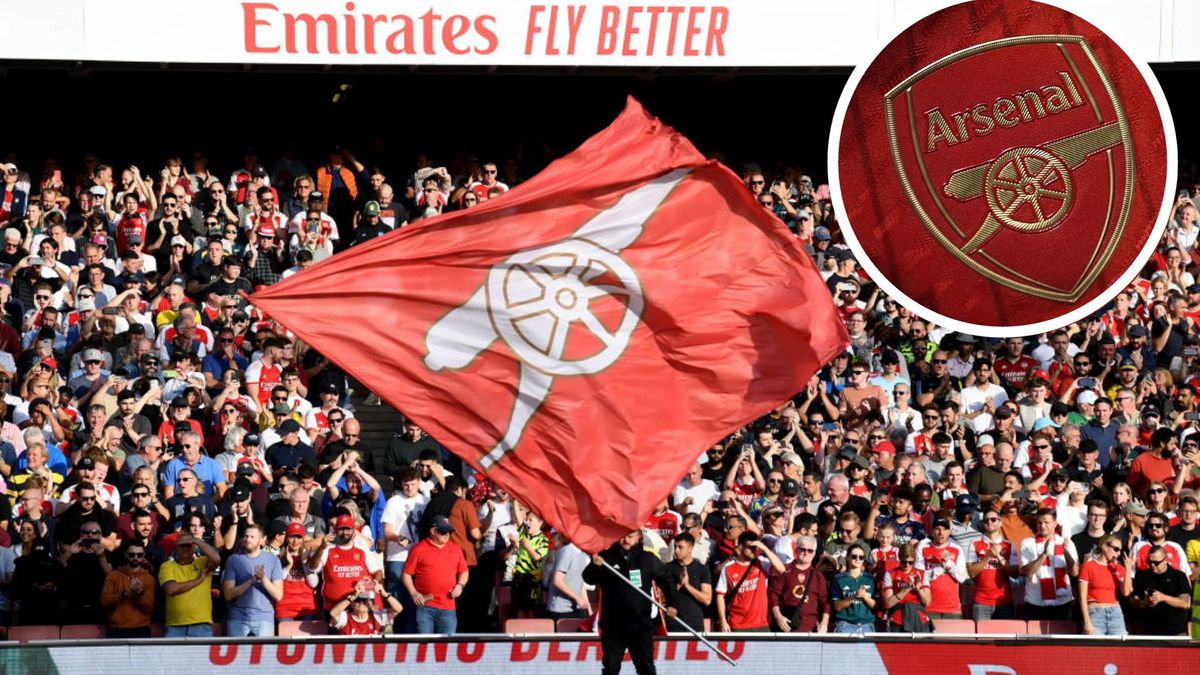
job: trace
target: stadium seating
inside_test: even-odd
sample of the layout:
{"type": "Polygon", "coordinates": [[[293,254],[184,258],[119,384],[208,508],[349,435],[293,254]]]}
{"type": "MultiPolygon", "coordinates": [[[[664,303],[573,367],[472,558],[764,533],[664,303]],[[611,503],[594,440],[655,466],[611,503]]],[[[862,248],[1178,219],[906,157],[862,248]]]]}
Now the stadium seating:
{"type": "Polygon", "coordinates": [[[78,625],[66,625],[61,628],[61,639],[84,640],[104,639],[107,635],[107,627],[102,624],[80,624],[78,625]]]}
{"type": "Polygon", "coordinates": [[[530,634],[551,633],[555,632],[555,622],[551,619],[508,619],[504,625],[505,627],[504,632],[508,634],[530,634]]]}
{"type": "Polygon", "coordinates": [[[1035,635],[1076,635],[1080,634],[1080,627],[1075,621],[1053,620],[1027,621],[1027,633],[1035,635]]]}
{"type": "Polygon", "coordinates": [[[935,633],[940,633],[971,634],[976,632],[976,626],[974,620],[964,619],[935,619],[933,622],[935,633]]]}
{"type": "Polygon", "coordinates": [[[580,627],[588,619],[572,618],[558,619],[555,624],[555,632],[562,633],[574,633],[580,631],[580,627]]]}
{"type": "Polygon", "coordinates": [[[1027,634],[1027,625],[1025,621],[1017,620],[985,620],[977,622],[976,627],[976,632],[980,634],[1027,634]]]}
{"type": "Polygon", "coordinates": [[[31,625],[29,626],[14,626],[9,629],[8,636],[9,640],[21,642],[26,642],[44,640],[56,640],[60,638],[61,630],[59,626],[47,625],[31,625]]]}
{"type": "Polygon", "coordinates": [[[329,630],[327,625],[324,621],[316,620],[307,620],[303,621],[280,621],[277,625],[277,636],[321,636],[329,634],[329,630]]]}

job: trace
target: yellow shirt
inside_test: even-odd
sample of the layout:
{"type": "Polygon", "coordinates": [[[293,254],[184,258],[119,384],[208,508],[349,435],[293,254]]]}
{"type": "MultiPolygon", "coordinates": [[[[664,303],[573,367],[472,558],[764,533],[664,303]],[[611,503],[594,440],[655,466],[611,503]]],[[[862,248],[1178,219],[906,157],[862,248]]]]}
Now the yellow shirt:
{"type": "MultiPolygon", "coordinates": [[[[201,583],[185,592],[176,596],[166,595],[164,590],[166,617],[165,626],[182,626],[212,622],[212,587],[210,583],[201,583]]],[[[195,580],[203,573],[207,565],[205,556],[197,556],[189,565],[183,565],[173,559],[167,561],[162,564],[159,571],[159,582],[160,586],[169,581],[185,583],[195,580]]]]}

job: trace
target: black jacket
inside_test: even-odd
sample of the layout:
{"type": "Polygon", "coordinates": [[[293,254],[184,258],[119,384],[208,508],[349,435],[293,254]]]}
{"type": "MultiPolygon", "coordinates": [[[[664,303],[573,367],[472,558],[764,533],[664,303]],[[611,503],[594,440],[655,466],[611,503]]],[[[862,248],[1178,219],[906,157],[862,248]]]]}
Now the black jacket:
{"type": "MultiPolygon", "coordinates": [[[[583,571],[583,579],[586,583],[596,585],[601,592],[600,630],[604,631],[623,632],[652,630],[655,621],[651,616],[651,602],[640,594],[608,568],[591,563],[583,571]]],[[[651,593],[651,582],[656,580],[663,589],[678,581],[671,578],[665,565],[654,555],[643,550],[639,547],[627,553],[621,549],[619,544],[614,544],[600,554],[603,559],[618,570],[626,578],[635,580],[640,577],[640,587],[647,593],[651,593]]]]}

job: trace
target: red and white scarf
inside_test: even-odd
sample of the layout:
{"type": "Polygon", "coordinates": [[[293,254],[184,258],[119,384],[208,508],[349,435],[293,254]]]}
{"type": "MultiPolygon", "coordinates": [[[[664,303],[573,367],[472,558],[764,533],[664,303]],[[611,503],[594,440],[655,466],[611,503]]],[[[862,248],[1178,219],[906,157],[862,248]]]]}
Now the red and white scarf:
{"type": "MultiPolygon", "coordinates": [[[[1057,601],[1058,589],[1068,588],[1067,564],[1062,541],[1056,537],[1052,556],[1047,556],[1038,573],[1042,600],[1046,603],[1053,603],[1057,601]]],[[[1045,539],[1041,537],[1035,537],[1036,552],[1041,553],[1044,549],[1045,539]]]]}

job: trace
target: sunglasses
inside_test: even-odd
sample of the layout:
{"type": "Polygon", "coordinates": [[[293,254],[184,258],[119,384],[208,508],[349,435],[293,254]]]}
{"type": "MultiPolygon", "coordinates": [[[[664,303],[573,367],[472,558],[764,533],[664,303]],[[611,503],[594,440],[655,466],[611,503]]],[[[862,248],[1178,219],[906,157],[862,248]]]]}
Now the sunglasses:
{"type": "Polygon", "coordinates": [[[852,554],[854,555],[849,555],[846,557],[850,560],[865,560],[865,556],[860,554],[852,554]]]}
{"type": "Polygon", "coordinates": [[[342,423],[345,420],[342,418],[329,418],[329,423],[334,424],[342,423]]]}
{"type": "Polygon", "coordinates": [[[1166,488],[1153,488],[1148,491],[1150,495],[1151,494],[1161,494],[1166,492],[1166,488]]]}
{"type": "MultiPolygon", "coordinates": [[[[94,501],[97,499],[95,495],[85,496],[78,496],[79,501],[83,502],[94,501]]],[[[94,533],[99,535],[99,532],[94,533]]]]}
{"type": "Polygon", "coordinates": [[[138,498],[145,497],[149,497],[151,493],[147,492],[135,492],[131,493],[133,497],[138,498]]]}
{"type": "Polygon", "coordinates": [[[1167,559],[1163,558],[1164,559],[1148,559],[1149,564],[1155,566],[1161,565],[1167,563],[1167,559]]]}
{"type": "Polygon", "coordinates": [[[145,559],[145,554],[136,552],[128,551],[126,555],[131,559],[145,559]]]}
{"type": "Polygon", "coordinates": [[[933,359],[932,358],[931,363],[937,365],[943,365],[947,363],[949,361],[946,359],[933,359]]]}
{"type": "Polygon", "coordinates": [[[815,554],[816,549],[810,548],[797,548],[797,554],[815,554]]]}

